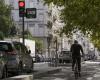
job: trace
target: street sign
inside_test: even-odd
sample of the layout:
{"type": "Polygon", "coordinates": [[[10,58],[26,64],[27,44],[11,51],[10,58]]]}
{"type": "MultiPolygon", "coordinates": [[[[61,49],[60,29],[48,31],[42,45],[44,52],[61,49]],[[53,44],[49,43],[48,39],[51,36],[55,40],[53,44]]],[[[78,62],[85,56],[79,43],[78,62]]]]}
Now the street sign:
{"type": "Polygon", "coordinates": [[[36,14],[37,14],[36,8],[26,8],[26,18],[36,18],[36,14]]]}

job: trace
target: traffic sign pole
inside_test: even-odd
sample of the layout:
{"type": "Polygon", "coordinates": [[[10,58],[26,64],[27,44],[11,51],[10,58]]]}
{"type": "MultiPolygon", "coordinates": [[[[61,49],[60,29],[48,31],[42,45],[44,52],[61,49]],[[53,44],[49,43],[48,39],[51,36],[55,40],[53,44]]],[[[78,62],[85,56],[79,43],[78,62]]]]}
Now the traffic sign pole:
{"type": "Polygon", "coordinates": [[[25,44],[25,40],[24,31],[25,33],[24,28],[24,15],[22,18],[22,25],[23,23],[22,30],[22,37],[23,41],[22,39],[23,43],[24,44],[25,44]]]}
{"type": "Polygon", "coordinates": [[[19,0],[18,5],[19,3],[19,17],[22,17],[22,41],[24,45],[25,43],[24,30],[24,22],[25,10],[25,0],[19,0]]]}

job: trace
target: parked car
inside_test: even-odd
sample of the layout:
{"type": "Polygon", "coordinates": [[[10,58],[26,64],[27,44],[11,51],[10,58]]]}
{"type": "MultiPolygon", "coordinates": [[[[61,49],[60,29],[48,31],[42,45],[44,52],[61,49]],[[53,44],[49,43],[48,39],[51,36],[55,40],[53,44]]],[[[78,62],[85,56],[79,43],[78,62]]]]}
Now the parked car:
{"type": "Polygon", "coordinates": [[[33,69],[33,60],[31,56],[30,55],[30,50],[29,52],[25,45],[19,42],[4,41],[0,41],[0,49],[1,47],[3,52],[4,50],[5,54],[6,60],[5,64],[7,69],[7,72],[13,72],[18,74],[23,71],[28,72],[28,71],[32,71],[33,69]]]}
{"type": "Polygon", "coordinates": [[[9,75],[7,75],[7,69],[6,64],[7,60],[6,62],[5,52],[1,51],[2,49],[0,46],[0,79],[5,78],[9,75]]]}
{"type": "Polygon", "coordinates": [[[59,55],[58,60],[59,58],[59,63],[64,63],[71,62],[72,58],[71,60],[71,52],[69,51],[61,51],[61,53],[59,55]]]}

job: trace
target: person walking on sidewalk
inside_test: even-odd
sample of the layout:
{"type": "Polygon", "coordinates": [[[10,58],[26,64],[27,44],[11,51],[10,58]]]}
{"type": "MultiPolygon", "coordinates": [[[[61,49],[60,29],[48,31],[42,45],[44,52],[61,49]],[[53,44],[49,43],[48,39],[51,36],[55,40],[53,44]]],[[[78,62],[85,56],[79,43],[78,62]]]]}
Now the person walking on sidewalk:
{"type": "Polygon", "coordinates": [[[75,39],[74,44],[71,45],[71,49],[70,50],[72,54],[72,71],[74,71],[74,67],[77,60],[78,66],[78,70],[80,73],[81,69],[81,52],[83,57],[84,55],[84,54],[82,46],[79,44],[78,43],[77,39],[76,41],[75,39]]]}

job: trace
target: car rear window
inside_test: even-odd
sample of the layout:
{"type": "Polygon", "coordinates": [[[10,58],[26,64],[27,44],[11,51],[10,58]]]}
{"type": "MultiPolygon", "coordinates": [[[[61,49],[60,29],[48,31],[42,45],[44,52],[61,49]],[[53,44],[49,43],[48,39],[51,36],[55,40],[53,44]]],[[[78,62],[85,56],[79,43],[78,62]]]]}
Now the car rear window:
{"type": "Polygon", "coordinates": [[[0,51],[12,51],[13,49],[11,44],[9,43],[4,42],[0,42],[0,51]]]}

